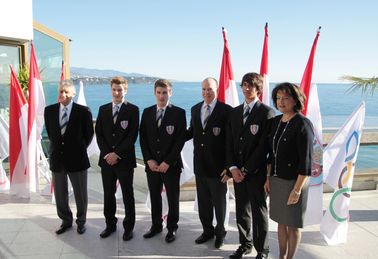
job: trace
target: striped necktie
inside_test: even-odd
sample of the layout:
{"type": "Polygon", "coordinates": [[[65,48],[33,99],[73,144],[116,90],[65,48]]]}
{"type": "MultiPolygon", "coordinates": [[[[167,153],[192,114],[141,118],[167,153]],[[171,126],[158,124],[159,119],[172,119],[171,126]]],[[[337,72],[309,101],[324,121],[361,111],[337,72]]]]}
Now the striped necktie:
{"type": "Polygon", "coordinates": [[[163,117],[163,111],[164,111],[163,109],[159,108],[157,114],[156,119],[157,117],[156,121],[157,119],[157,127],[160,128],[163,117]]]}
{"type": "Polygon", "coordinates": [[[116,124],[117,118],[119,111],[119,106],[117,105],[116,104],[113,108],[113,123],[116,124]]]}
{"type": "Polygon", "coordinates": [[[65,106],[63,109],[63,114],[61,120],[61,125],[60,127],[61,131],[61,135],[64,135],[65,133],[68,122],[68,118],[67,109],[65,106]]]}
{"type": "Polygon", "coordinates": [[[250,112],[250,108],[247,104],[244,108],[243,119],[243,125],[245,124],[250,112]]]}
{"type": "Polygon", "coordinates": [[[203,128],[205,128],[211,114],[210,111],[210,105],[206,105],[206,108],[204,116],[203,124],[203,128]]]}

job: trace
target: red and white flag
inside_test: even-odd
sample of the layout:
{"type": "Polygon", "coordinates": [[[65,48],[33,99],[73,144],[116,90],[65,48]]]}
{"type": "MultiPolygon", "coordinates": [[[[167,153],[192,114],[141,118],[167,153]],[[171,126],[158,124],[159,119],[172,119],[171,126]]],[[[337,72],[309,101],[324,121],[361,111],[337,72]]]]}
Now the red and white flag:
{"type": "Polygon", "coordinates": [[[268,23],[266,23],[265,28],[265,32],[263,48],[261,62],[260,70],[260,74],[263,78],[264,79],[263,86],[263,91],[261,95],[259,96],[260,100],[261,101],[265,104],[269,106],[270,104],[270,91],[269,86],[268,65],[268,23]]]}
{"type": "MultiPolygon", "coordinates": [[[[234,79],[230,52],[228,46],[227,36],[227,32],[223,27],[222,29],[223,36],[224,42],[224,46],[221,70],[219,83],[218,100],[223,102],[233,107],[239,106],[239,100],[237,92],[236,84],[234,79]]],[[[230,194],[229,189],[227,183],[226,206],[225,225],[227,228],[229,221],[230,210],[229,207],[229,198],[230,194]]]]}
{"type": "Polygon", "coordinates": [[[239,100],[235,81],[231,61],[231,57],[228,45],[227,37],[227,33],[226,29],[222,27],[222,30],[224,42],[223,56],[222,61],[220,77],[219,81],[219,85],[218,100],[225,103],[235,107],[239,104],[239,100]]]}
{"type": "Polygon", "coordinates": [[[44,119],[44,115],[45,101],[44,94],[36,57],[33,43],[31,43],[31,48],[29,85],[28,112],[28,141],[27,164],[27,174],[29,178],[30,191],[35,192],[38,190],[39,181],[38,180],[38,163],[40,159],[38,150],[37,146],[39,141],[41,141],[41,135],[43,127],[44,119]]]}
{"type": "Polygon", "coordinates": [[[322,145],[322,125],[318,93],[316,84],[312,84],[312,76],[314,59],[317,43],[320,33],[320,27],[319,27],[311,49],[310,55],[304,72],[300,86],[306,96],[306,100],[303,114],[310,119],[314,127],[314,131],[315,139],[313,145],[314,153],[313,151],[312,173],[309,182],[309,190],[306,214],[305,215],[305,225],[319,224],[321,221],[323,213],[323,184],[322,161],[323,152],[322,145]]]}
{"type": "Polygon", "coordinates": [[[17,196],[25,198],[29,198],[30,196],[28,177],[26,173],[27,161],[27,119],[28,105],[16,76],[11,66],[10,91],[9,122],[9,153],[10,175],[10,193],[17,196]]]}
{"type": "Polygon", "coordinates": [[[10,187],[10,183],[2,164],[2,161],[9,156],[9,126],[8,124],[1,114],[0,115],[0,140],[1,138],[0,147],[0,192],[7,191],[8,191],[10,187]]]}

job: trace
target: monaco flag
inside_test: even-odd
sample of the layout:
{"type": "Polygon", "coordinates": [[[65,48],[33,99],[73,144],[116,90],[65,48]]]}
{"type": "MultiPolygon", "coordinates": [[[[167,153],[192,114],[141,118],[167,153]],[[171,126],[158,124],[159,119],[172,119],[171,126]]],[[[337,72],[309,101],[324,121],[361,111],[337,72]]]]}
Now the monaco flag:
{"type": "Polygon", "coordinates": [[[9,156],[9,126],[8,124],[1,114],[0,115],[0,140],[1,138],[0,147],[0,192],[7,191],[9,190],[10,186],[9,180],[6,174],[2,164],[2,161],[9,156]]]}
{"type": "Polygon", "coordinates": [[[20,85],[14,72],[11,66],[10,91],[9,122],[9,153],[10,175],[10,193],[20,197],[27,198],[30,196],[26,172],[27,156],[27,118],[28,106],[20,85]]]}
{"type": "Polygon", "coordinates": [[[220,77],[219,82],[219,87],[218,100],[235,107],[239,104],[239,100],[237,92],[236,85],[234,78],[232,66],[231,61],[231,56],[229,51],[227,37],[227,33],[226,29],[222,27],[223,38],[224,40],[224,45],[222,61],[220,77]]]}
{"type": "MultiPolygon", "coordinates": [[[[218,100],[224,102],[230,106],[235,107],[239,105],[239,100],[237,92],[236,84],[234,79],[230,52],[228,46],[227,35],[227,31],[223,28],[222,28],[224,43],[223,57],[222,60],[220,78],[219,83],[218,100]]],[[[230,192],[227,183],[226,203],[225,226],[227,227],[229,223],[230,212],[229,203],[230,192]]],[[[214,218],[215,220],[215,215],[214,218]]]]}
{"type": "Polygon", "coordinates": [[[317,43],[320,33],[320,27],[319,27],[311,49],[310,55],[304,72],[300,86],[306,96],[306,100],[303,114],[309,118],[314,127],[314,133],[315,137],[313,145],[314,153],[313,151],[312,172],[309,182],[309,187],[308,200],[304,223],[306,225],[318,224],[321,222],[323,210],[323,185],[322,162],[322,157],[323,153],[322,146],[322,126],[320,108],[317,88],[316,84],[312,84],[312,76],[313,66],[317,43]]]}
{"type": "Polygon", "coordinates": [[[45,101],[44,94],[36,57],[33,43],[31,43],[31,48],[29,85],[28,112],[28,140],[27,163],[27,175],[28,175],[30,191],[35,192],[38,190],[38,170],[39,154],[37,146],[39,141],[41,140],[41,135],[43,127],[44,119],[44,115],[45,101]]]}
{"type": "Polygon", "coordinates": [[[268,66],[268,23],[266,23],[265,28],[265,32],[263,48],[261,62],[260,70],[260,74],[263,78],[264,79],[263,86],[263,92],[259,97],[261,101],[265,104],[269,106],[270,104],[270,92],[269,85],[268,66]]]}
{"type": "Polygon", "coordinates": [[[347,242],[347,238],[349,214],[349,209],[355,166],[359,149],[362,132],[365,116],[365,104],[363,101],[352,114],[343,126],[334,136],[325,149],[323,158],[324,162],[324,172],[326,176],[325,182],[333,188],[334,192],[327,210],[322,220],[320,227],[320,231],[328,245],[335,245],[347,242]]]}

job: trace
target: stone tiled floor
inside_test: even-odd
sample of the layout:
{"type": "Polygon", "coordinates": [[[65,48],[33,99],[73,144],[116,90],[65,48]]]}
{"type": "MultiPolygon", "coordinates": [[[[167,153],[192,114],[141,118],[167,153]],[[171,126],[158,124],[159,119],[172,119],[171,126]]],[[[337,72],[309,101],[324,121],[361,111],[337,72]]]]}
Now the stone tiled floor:
{"type": "MultiPolygon", "coordinates": [[[[142,235],[150,227],[150,216],[145,204],[146,193],[136,191],[137,222],[134,232],[134,238],[128,242],[122,241],[122,225],[119,221],[117,233],[105,239],[100,239],[99,234],[105,226],[102,213],[102,199],[100,174],[92,171],[89,175],[89,194],[90,200],[88,211],[87,232],[83,235],[77,235],[76,227],[60,236],[55,235],[55,230],[61,224],[56,215],[55,206],[51,204],[50,199],[33,193],[31,200],[18,199],[5,194],[0,194],[0,258],[134,258],[226,258],[238,247],[238,237],[235,222],[234,204],[231,200],[230,224],[224,246],[219,250],[215,249],[210,241],[202,245],[195,245],[194,240],[201,232],[200,223],[192,201],[179,203],[181,212],[177,240],[171,244],[166,244],[164,240],[165,232],[149,240],[144,240],[142,235]]],[[[332,247],[327,246],[319,232],[319,226],[306,227],[303,232],[303,238],[296,258],[377,258],[378,250],[378,191],[352,192],[352,196],[348,240],[347,244],[332,247]]],[[[270,222],[269,240],[271,249],[270,258],[278,258],[278,249],[276,227],[275,222],[270,222]]],[[[121,202],[119,202],[118,217],[122,218],[123,210],[121,202]]],[[[331,194],[325,194],[324,204],[328,203],[331,194]]],[[[245,258],[254,258],[257,252],[254,252],[245,258]]],[[[74,202],[71,207],[75,211],[74,202]]]]}

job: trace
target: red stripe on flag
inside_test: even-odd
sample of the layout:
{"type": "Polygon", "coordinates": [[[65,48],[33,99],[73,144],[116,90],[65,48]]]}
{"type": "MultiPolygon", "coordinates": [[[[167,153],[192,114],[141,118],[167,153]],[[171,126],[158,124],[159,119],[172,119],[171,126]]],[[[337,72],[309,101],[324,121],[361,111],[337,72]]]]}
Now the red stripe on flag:
{"type": "Polygon", "coordinates": [[[226,102],[226,98],[225,94],[228,89],[230,80],[234,80],[233,70],[232,67],[231,60],[231,56],[229,51],[227,37],[226,33],[227,35],[226,29],[222,28],[223,37],[224,41],[224,45],[222,61],[220,77],[219,82],[219,87],[218,100],[222,102],[226,102]]]}
{"type": "MultiPolygon", "coordinates": [[[[9,151],[10,173],[10,181],[12,182],[15,167],[20,155],[21,155],[22,145],[21,133],[20,122],[22,114],[21,109],[27,102],[17,78],[12,67],[11,67],[10,90],[10,95],[9,118],[9,151]]],[[[21,174],[26,173],[24,172],[20,172],[21,174]]]]}
{"type": "MultiPolygon", "coordinates": [[[[266,23],[265,26],[264,30],[265,30],[264,40],[262,54],[260,70],[260,74],[263,78],[266,75],[268,75],[268,36],[268,23],[266,23]]],[[[259,98],[262,102],[263,98],[263,93],[260,94],[259,98]]],[[[270,92],[268,91],[262,91],[268,93],[270,92]]],[[[269,85],[266,86],[269,87],[269,85]]],[[[266,104],[269,105],[269,104],[270,103],[266,104]]]]}
{"type": "Polygon", "coordinates": [[[304,93],[306,97],[306,99],[303,112],[302,112],[306,117],[307,113],[308,103],[311,86],[312,76],[314,58],[316,50],[317,42],[320,35],[320,31],[321,27],[319,27],[311,49],[310,55],[304,72],[300,86],[304,93]]]}

